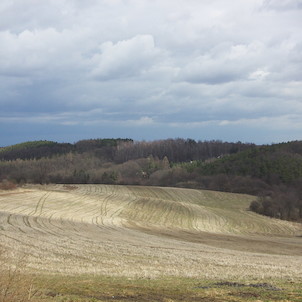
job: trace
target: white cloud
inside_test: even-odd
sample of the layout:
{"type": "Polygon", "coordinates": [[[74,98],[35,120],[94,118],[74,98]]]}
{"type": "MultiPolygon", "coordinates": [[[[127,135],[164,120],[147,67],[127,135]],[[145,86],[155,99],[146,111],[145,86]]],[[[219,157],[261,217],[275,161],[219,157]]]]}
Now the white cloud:
{"type": "Polygon", "coordinates": [[[160,50],[155,47],[154,40],[151,35],[138,35],[130,39],[120,41],[114,44],[111,41],[103,43],[100,47],[100,54],[94,55],[92,59],[93,67],[92,75],[100,79],[113,79],[126,77],[139,76],[149,68],[160,53],[160,50]]]}
{"type": "Polygon", "coordinates": [[[154,120],[153,119],[153,118],[146,116],[144,116],[142,117],[137,120],[127,120],[126,122],[122,122],[128,125],[135,126],[143,126],[155,124],[154,120]]]}
{"type": "Polygon", "coordinates": [[[254,80],[263,80],[271,73],[269,72],[264,70],[258,69],[255,71],[250,73],[249,78],[249,79],[254,80]]]}
{"type": "Polygon", "coordinates": [[[49,28],[42,30],[32,30],[34,31],[25,30],[18,34],[15,34],[8,31],[0,32],[0,42],[3,46],[0,50],[0,73],[5,75],[30,77],[34,79],[37,75],[39,78],[60,77],[62,72],[68,73],[82,65],[81,52],[85,52],[85,46],[80,51],[75,47],[82,42],[81,34],[66,30],[59,32],[53,28],[49,28]]]}

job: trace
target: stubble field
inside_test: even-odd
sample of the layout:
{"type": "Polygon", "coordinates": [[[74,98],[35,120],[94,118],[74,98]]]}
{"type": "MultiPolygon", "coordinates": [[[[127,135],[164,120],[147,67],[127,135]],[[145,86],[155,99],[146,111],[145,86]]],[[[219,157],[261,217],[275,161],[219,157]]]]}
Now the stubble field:
{"type": "Polygon", "coordinates": [[[302,284],[302,224],[276,220],[255,214],[247,210],[250,203],[255,197],[237,194],[172,188],[96,185],[49,185],[25,187],[12,191],[0,191],[0,245],[6,256],[5,266],[14,265],[17,258],[24,257],[26,261],[26,273],[55,277],[60,276],[99,276],[111,278],[125,278],[129,280],[158,280],[162,278],[192,278],[196,280],[229,280],[241,282],[259,282],[271,280],[297,283],[302,284]]]}

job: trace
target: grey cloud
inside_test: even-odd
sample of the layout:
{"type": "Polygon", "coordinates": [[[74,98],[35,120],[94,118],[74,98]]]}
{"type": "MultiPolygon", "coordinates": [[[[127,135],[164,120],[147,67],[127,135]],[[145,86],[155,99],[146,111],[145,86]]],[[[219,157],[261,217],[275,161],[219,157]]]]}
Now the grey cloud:
{"type": "Polygon", "coordinates": [[[205,66],[195,66],[192,68],[188,67],[184,72],[183,78],[187,81],[193,83],[198,83],[196,84],[202,83],[211,84],[211,85],[227,83],[227,82],[231,82],[237,79],[240,79],[240,73],[238,70],[234,70],[230,68],[221,66],[218,65],[214,67],[212,65],[210,68],[205,63],[205,66]]]}
{"type": "MultiPolygon", "coordinates": [[[[241,125],[256,125],[257,117],[265,128],[265,117],[271,117],[270,122],[275,124],[282,113],[288,116],[293,112],[300,116],[301,108],[301,48],[302,42],[300,1],[284,1],[236,0],[230,3],[220,0],[209,1],[183,0],[150,1],[144,0],[67,0],[41,1],[3,0],[0,4],[0,90],[1,116],[5,118],[23,116],[23,123],[30,123],[30,118],[37,117],[39,124],[43,121],[58,125],[64,123],[78,130],[81,125],[109,123],[108,136],[113,128],[118,132],[119,126],[128,124],[131,131],[140,126],[146,131],[154,127],[182,130],[177,124],[194,125],[195,129],[203,129],[208,122],[213,133],[218,133],[219,121],[229,121],[228,128],[236,131],[234,121],[241,121],[241,125]]],[[[288,126],[294,120],[287,118],[288,126]]]]}
{"type": "Polygon", "coordinates": [[[284,11],[302,9],[302,1],[300,0],[281,0],[283,1],[275,0],[265,0],[263,3],[263,8],[271,10],[284,11]]]}
{"type": "Polygon", "coordinates": [[[29,30],[44,29],[50,27],[55,23],[57,28],[63,28],[65,23],[64,18],[66,18],[66,14],[70,7],[67,2],[49,1],[39,1],[29,0],[25,1],[19,0],[2,0],[0,6],[1,19],[0,20],[0,30],[8,30],[16,34],[18,34],[26,29],[29,30]]]}

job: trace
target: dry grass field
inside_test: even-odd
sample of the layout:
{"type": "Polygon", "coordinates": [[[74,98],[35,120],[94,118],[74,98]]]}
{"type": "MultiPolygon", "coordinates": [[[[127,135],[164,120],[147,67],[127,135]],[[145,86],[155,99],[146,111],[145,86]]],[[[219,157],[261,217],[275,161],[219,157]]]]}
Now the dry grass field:
{"type": "MultiPolygon", "coordinates": [[[[49,185],[45,186],[29,186],[10,191],[0,191],[0,246],[5,252],[6,257],[2,267],[13,267],[17,259],[26,258],[26,267],[22,270],[28,274],[37,274],[46,278],[77,278],[72,284],[91,278],[103,278],[103,284],[111,280],[129,288],[133,281],[149,282],[147,288],[145,282],[142,287],[146,293],[153,287],[174,288],[175,284],[186,284],[187,280],[195,280],[198,289],[198,280],[242,282],[292,282],[295,286],[302,283],[302,224],[277,220],[255,214],[247,210],[254,197],[245,195],[207,191],[173,188],[97,185],[49,185]],[[162,280],[159,286],[158,280],[162,280]]],[[[216,299],[214,293],[212,299],[203,301],[245,301],[241,298],[230,300],[216,299]]],[[[128,301],[153,301],[142,297],[128,301]]],[[[169,301],[202,301],[190,299],[173,299],[169,301]]],[[[215,286],[209,286],[209,292],[215,292],[215,286]]],[[[257,298],[257,294],[251,293],[249,299],[257,298]]],[[[165,301],[158,297],[155,301],[165,301]]],[[[99,301],[110,301],[105,299],[99,301]]]]}

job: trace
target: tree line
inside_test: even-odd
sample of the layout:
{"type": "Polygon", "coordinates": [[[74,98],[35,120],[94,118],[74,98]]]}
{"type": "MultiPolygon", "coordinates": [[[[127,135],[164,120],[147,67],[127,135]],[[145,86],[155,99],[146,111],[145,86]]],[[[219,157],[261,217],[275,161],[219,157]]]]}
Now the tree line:
{"type": "Polygon", "coordinates": [[[210,158],[217,157],[226,154],[236,153],[250,148],[254,144],[244,144],[240,142],[234,143],[223,142],[218,140],[206,141],[196,141],[192,139],[170,139],[153,141],[149,142],[143,141],[134,141],[131,139],[91,139],[79,141],[73,144],[67,143],[60,143],[49,141],[41,141],[27,142],[3,148],[0,148],[0,160],[4,161],[20,159],[39,159],[43,157],[49,157],[69,153],[83,153],[88,152],[93,153],[96,157],[111,161],[118,163],[122,163],[131,160],[142,158],[146,158],[151,155],[160,159],[168,157],[171,162],[185,162],[195,160],[204,160],[210,158]]]}
{"type": "Polygon", "coordinates": [[[64,144],[46,141],[29,142],[0,149],[0,181],[10,181],[17,184],[30,183],[94,183],[172,186],[252,194],[259,197],[251,204],[250,209],[260,214],[278,218],[300,221],[302,217],[302,142],[298,141],[264,146],[257,146],[253,144],[233,143],[218,141],[197,141],[190,139],[172,139],[147,142],[136,142],[130,139],[93,139],[82,140],[73,144],[64,144]]]}

